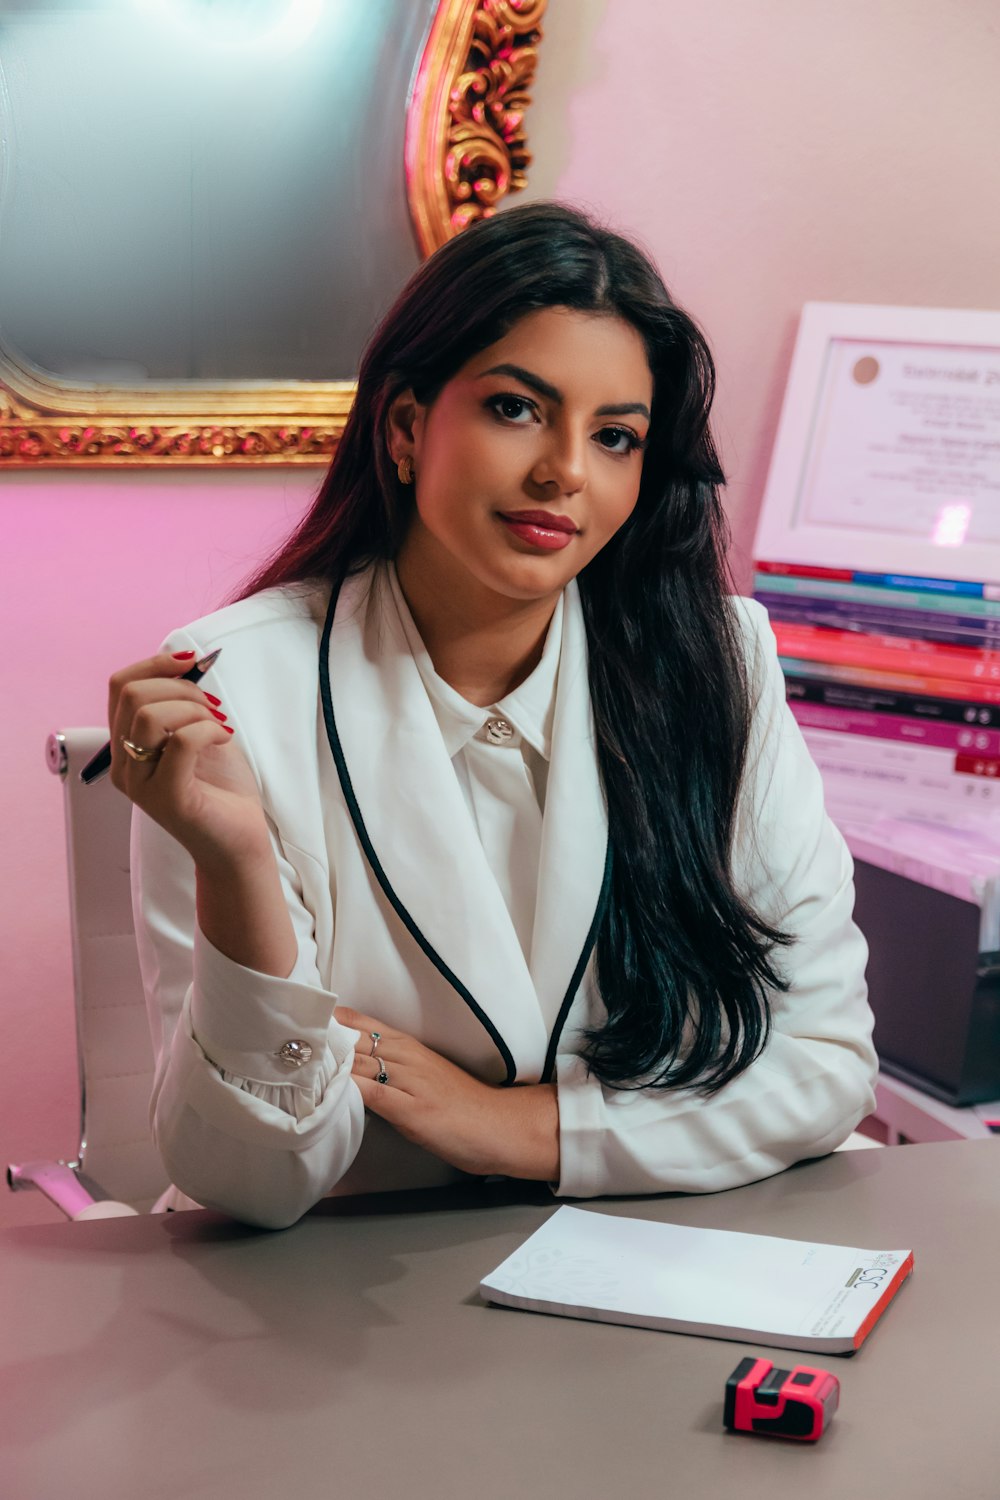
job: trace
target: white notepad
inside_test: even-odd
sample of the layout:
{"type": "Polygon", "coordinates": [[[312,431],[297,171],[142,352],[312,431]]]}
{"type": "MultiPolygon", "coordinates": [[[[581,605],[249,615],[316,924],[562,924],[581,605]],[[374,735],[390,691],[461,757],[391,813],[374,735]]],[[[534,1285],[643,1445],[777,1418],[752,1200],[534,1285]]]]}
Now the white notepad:
{"type": "Polygon", "coordinates": [[[827,1353],[850,1353],[858,1348],[914,1266],[910,1250],[874,1250],[640,1220],[563,1207],[479,1285],[482,1295],[491,1302],[524,1309],[621,1324],[827,1353]]]}

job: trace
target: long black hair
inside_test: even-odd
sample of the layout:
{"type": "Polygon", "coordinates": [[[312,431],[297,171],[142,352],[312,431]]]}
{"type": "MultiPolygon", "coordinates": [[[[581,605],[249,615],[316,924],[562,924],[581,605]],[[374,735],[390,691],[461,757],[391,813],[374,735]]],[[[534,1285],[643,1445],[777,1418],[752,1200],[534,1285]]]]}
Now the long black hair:
{"type": "Polygon", "coordinates": [[[619,317],[639,331],[653,377],[653,404],[638,501],[632,516],[578,577],[588,636],[590,684],[611,839],[613,889],[596,945],[597,979],[607,1018],[585,1033],[584,1059],[600,1080],[616,1088],[697,1086],[709,1094],[734,1077],[762,1050],[770,1025],[769,990],[786,988],[773,957],[775,946],[789,940],[751,908],[733,883],[731,860],[737,806],[750,739],[751,691],[726,565],[727,528],[719,494],[724,478],[707,423],[715,386],[713,360],[698,327],[672,300],[652,262],[634,244],[567,206],[539,202],[500,212],[446,243],[416,271],[372,337],[361,361],[356,398],[336,454],[315,502],[291,537],[235,596],[313,578],[337,580],[397,553],[412,515],[412,489],[401,486],[387,446],[387,413],[394,398],[409,387],[424,405],[474,356],[497,341],[527,312],[554,306],[619,317]]]}

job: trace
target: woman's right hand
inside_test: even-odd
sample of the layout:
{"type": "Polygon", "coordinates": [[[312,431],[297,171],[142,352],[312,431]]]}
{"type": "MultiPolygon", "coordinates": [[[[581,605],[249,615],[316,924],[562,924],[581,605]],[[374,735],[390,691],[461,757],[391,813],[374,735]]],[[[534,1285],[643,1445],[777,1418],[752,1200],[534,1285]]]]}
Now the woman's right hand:
{"type": "Polygon", "coordinates": [[[195,658],[194,652],[177,655],[162,653],[114,672],[109,683],[109,717],[113,784],[184,846],[202,871],[223,871],[262,856],[271,849],[267,826],[255,778],[225,719],[225,705],[210,699],[200,684],[182,680],[195,658]],[[162,749],[156,760],[136,762],[124,749],[123,739],[147,749],[162,749]]]}

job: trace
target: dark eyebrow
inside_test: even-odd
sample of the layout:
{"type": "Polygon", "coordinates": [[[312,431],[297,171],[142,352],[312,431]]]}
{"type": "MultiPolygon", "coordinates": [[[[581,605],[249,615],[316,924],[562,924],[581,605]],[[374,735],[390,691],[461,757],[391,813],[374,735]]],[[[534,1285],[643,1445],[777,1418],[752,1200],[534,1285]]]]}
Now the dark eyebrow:
{"type": "Polygon", "coordinates": [[[553,402],[562,405],[563,395],[559,390],[540,377],[522,367],[512,363],[503,363],[481,372],[481,377],[488,375],[504,375],[514,378],[553,402]]]}
{"type": "MultiPolygon", "coordinates": [[[[489,375],[504,375],[514,378],[560,406],[564,398],[560,391],[539,376],[518,365],[510,363],[503,363],[482,372],[478,378],[489,375]]],[[[646,405],[636,402],[604,405],[596,409],[595,416],[637,414],[650,420],[650,412],[646,405]]]]}
{"type": "Polygon", "coordinates": [[[650,410],[642,403],[624,403],[622,404],[604,405],[596,409],[595,415],[615,415],[638,414],[650,421],[650,410]]]}

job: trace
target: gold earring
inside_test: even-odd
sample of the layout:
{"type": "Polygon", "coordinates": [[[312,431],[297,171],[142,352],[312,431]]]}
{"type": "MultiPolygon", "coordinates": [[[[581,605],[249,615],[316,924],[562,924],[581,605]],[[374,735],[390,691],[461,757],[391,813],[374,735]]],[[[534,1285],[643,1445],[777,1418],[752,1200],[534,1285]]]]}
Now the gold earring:
{"type": "Polygon", "coordinates": [[[412,457],[406,454],[398,463],[397,470],[399,481],[404,485],[408,485],[414,483],[414,467],[412,457]]]}

